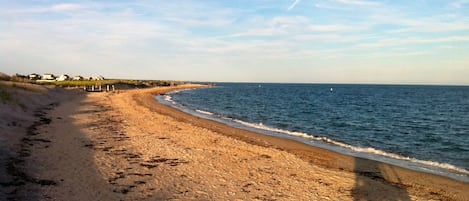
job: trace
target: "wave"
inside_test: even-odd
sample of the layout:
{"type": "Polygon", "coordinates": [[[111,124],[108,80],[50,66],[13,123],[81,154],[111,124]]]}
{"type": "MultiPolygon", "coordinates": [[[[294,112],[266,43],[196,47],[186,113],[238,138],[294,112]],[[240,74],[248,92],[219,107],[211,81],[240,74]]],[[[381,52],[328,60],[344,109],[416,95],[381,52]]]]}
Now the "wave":
{"type": "Polygon", "coordinates": [[[196,109],[195,111],[200,113],[203,114],[213,116],[214,114],[210,112],[196,109]]]}
{"type": "Polygon", "coordinates": [[[355,152],[362,153],[377,155],[399,160],[411,162],[449,170],[465,174],[469,174],[469,171],[463,168],[458,167],[447,163],[442,163],[431,161],[422,160],[414,158],[401,156],[400,155],[387,152],[377,149],[369,147],[360,147],[354,146],[341,142],[330,139],[326,137],[320,137],[312,135],[305,133],[290,131],[266,126],[261,123],[251,123],[240,120],[234,119],[234,121],[245,126],[267,131],[285,134],[311,140],[323,142],[331,144],[337,146],[342,147],[355,152]]]}
{"type": "MultiPolygon", "coordinates": [[[[424,165],[424,166],[438,168],[448,170],[458,174],[462,174],[469,175],[469,171],[451,164],[431,161],[422,160],[410,157],[407,157],[377,149],[369,147],[361,147],[355,146],[341,142],[325,137],[316,136],[309,134],[305,133],[286,130],[267,126],[261,123],[253,123],[247,122],[222,115],[215,114],[211,112],[197,109],[195,110],[185,110],[179,107],[183,106],[174,101],[170,95],[173,94],[178,93],[185,90],[180,90],[174,91],[163,96],[165,101],[180,109],[182,109],[187,112],[191,113],[190,111],[197,113],[206,115],[219,120],[216,121],[227,122],[235,122],[241,125],[249,128],[253,128],[266,131],[298,137],[302,139],[310,140],[318,142],[321,142],[350,150],[356,153],[361,153],[374,155],[392,159],[399,161],[406,161],[411,163],[424,165]]],[[[419,167],[424,168],[426,167],[419,167]]]]}
{"type": "Polygon", "coordinates": [[[164,101],[166,101],[174,105],[177,103],[173,100],[172,101],[172,97],[169,95],[164,95],[164,101]]]}
{"type": "Polygon", "coordinates": [[[171,103],[173,105],[177,105],[177,102],[173,100],[171,95],[179,93],[183,91],[193,90],[195,89],[181,89],[177,90],[171,91],[168,92],[163,95],[162,94],[164,101],[171,103]]]}

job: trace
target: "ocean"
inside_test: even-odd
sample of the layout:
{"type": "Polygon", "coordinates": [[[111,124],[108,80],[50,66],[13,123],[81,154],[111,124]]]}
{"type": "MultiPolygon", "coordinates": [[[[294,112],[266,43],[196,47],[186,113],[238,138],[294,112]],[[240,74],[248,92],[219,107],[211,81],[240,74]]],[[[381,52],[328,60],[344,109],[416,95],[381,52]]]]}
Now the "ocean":
{"type": "Polygon", "coordinates": [[[323,84],[289,84],[217,83],[216,88],[209,88],[179,91],[157,97],[160,102],[170,105],[193,115],[214,120],[236,127],[276,136],[297,140],[309,144],[351,155],[389,163],[417,170],[442,175],[464,181],[469,182],[469,86],[369,85],[323,84]]]}

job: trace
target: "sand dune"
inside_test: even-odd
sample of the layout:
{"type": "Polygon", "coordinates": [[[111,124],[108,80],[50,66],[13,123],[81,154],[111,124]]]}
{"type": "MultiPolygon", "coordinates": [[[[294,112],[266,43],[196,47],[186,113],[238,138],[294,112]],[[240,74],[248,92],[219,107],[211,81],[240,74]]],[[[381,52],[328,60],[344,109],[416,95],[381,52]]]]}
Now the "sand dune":
{"type": "Polygon", "coordinates": [[[124,91],[120,93],[85,93],[77,91],[40,87],[36,90],[14,89],[11,85],[7,89],[17,91],[14,99],[29,107],[25,108],[13,102],[1,105],[2,146],[1,186],[0,197],[9,199],[30,200],[468,200],[468,185],[440,177],[403,170],[370,161],[365,161],[323,150],[311,148],[303,144],[281,139],[262,136],[191,116],[156,103],[151,94],[166,92],[175,88],[160,88],[124,91]],[[395,171],[395,175],[382,175],[390,170],[395,171]],[[364,169],[357,171],[358,163],[364,169]]]}

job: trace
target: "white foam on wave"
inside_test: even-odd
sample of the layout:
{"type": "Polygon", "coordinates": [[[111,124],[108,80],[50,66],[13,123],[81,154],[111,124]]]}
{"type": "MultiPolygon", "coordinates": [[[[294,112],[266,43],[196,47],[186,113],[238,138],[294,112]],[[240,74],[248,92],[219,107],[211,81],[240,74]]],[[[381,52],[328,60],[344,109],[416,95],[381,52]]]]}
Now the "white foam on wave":
{"type": "MultiPolygon", "coordinates": [[[[233,121],[245,126],[267,131],[284,134],[292,136],[299,137],[305,139],[323,142],[351,150],[358,153],[362,153],[371,154],[404,161],[440,168],[464,174],[469,175],[469,171],[463,168],[458,167],[447,163],[442,163],[431,161],[427,161],[414,158],[401,156],[397,154],[390,153],[377,149],[369,147],[366,148],[362,147],[353,146],[345,143],[333,140],[326,137],[321,137],[312,135],[305,133],[285,130],[266,126],[261,123],[251,123],[221,115],[216,115],[217,116],[223,119],[233,121]]],[[[178,104],[170,97],[170,94],[180,93],[179,92],[192,89],[183,89],[179,90],[173,91],[164,95],[164,100],[174,105],[178,104]]],[[[215,114],[207,111],[199,110],[195,110],[196,112],[207,115],[211,116],[215,116],[215,114]]]]}
{"type": "Polygon", "coordinates": [[[194,90],[192,89],[179,89],[177,90],[171,91],[163,95],[165,101],[166,101],[174,105],[178,104],[177,103],[177,102],[173,100],[171,95],[174,94],[175,94],[179,93],[183,91],[194,90]]]}
{"type": "Polygon", "coordinates": [[[268,131],[285,134],[293,136],[300,137],[306,139],[324,142],[341,147],[351,150],[355,152],[371,154],[382,156],[389,158],[400,160],[436,167],[453,171],[465,174],[469,174],[469,171],[465,169],[449,164],[445,163],[441,163],[432,161],[427,161],[414,158],[401,156],[397,154],[390,153],[370,147],[366,148],[354,146],[344,143],[333,140],[326,137],[319,137],[304,133],[285,130],[266,126],[261,123],[250,123],[235,119],[234,121],[245,126],[268,131]]]}
{"type": "Polygon", "coordinates": [[[176,104],[176,103],[173,99],[172,101],[172,97],[169,95],[164,95],[164,100],[172,104],[176,104]]]}
{"type": "Polygon", "coordinates": [[[200,113],[203,114],[213,116],[214,114],[210,112],[196,109],[195,111],[200,113]]]}

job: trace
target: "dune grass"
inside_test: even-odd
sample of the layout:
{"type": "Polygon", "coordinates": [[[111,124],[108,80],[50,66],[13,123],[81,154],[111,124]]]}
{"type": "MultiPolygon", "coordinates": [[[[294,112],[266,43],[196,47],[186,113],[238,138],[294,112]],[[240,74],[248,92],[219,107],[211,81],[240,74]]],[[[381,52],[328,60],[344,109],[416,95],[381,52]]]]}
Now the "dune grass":
{"type": "MultiPolygon", "coordinates": [[[[141,80],[119,79],[92,80],[77,80],[57,81],[53,80],[49,81],[41,80],[31,80],[23,76],[13,76],[8,80],[17,84],[13,84],[13,87],[20,88],[26,90],[32,90],[21,84],[22,83],[26,83],[44,85],[53,85],[61,87],[85,87],[96,86],[115,85],[116,88],[121,89],[142,88],[159,86],[163,86],[180,85],[185,83],[181,81],[159,80],[141,80]]],[[[7,95],[2,92],[6,99],[7,95]]]]}
{"type": "Polygon", "coordinates": [[[119,83],[115,80],[71,80],[69,81],[57,81],[43,84],[51,84],[53,85],[65,87],[70,86],[87,86],[106,85],[111,85],[119,83]]]}
{"type": "Polygon", "coordinates": [[[13,88],[18,88],[21,90],[25,90],[34,91],[34,89],[30,89],[26,87],[22,86],[19,86],[14,83],[11,85],[4,85],[6,84],[2,82],[1,84],[0,82],[0,99],[1,103],[6,104],[12,104],[17,105],[23,109],[24,110],[28,109],[27,108],[26,105],[21,102],[15,95],[15,92],[13,88]]]}
{"type": "Polygon", "coordinates": [[[0,98],[2,102],[3,104],[4,102],[4,104],[9,102],[12,101],[12,97],[10,93],[9,93],[5,87],[0,85],[0,98]]]}
{"type": "Polygon", "coordinates": [[[172,84],[177,84],[175,85],[183,84],[183,82],[168,81],[160,80],[148,80],[144,81],[136,80],[130,80],[114,79],[110,79],[108,80],[80,80],[60,81],[41,83],[42,84],[49,84],[64,87],[72,87],[77,86],[81,87],[86,86],[109,85],[126,85],[141,88],[149,87],[154,86],[169,86],[172,84]]]}

